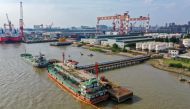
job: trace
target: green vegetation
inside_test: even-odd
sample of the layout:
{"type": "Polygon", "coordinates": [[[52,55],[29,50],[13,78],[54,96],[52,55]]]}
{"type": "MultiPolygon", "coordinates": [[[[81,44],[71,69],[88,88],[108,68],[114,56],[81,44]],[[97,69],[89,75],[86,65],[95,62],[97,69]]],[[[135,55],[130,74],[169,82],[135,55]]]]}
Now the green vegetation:
{"type": "Polygon", "coordinates": [[[86,43],[82,41],[82,42],[79,43],[83,45],[89,44],[87,43],[86,43]]]}
{"type": "Polygon", "coordinates": [[[184,66],[180,63],[170,63],[169,66],[170,67],[182,68],[184,66]]]}
{"type": "Polygon", "coordinates": [[[136,47],[136,43],[130,43],[126,45],[124,46],[126,47],[135,48],[136,47]]]}
{"type": "Polygon", "coordinates": [[[184,39],[186,39],[190,38],[190,34],[186,34],[188,35],[184,36],[184,39]]]}
{"type": "Polygon", "coordinates": [[[106,45],[107,48],[110,48],[110,45],[106,45]]]}
{"type": "Polygon", "coordinates": [[[155,38],[155,41],[158,42],[168,42],[179,43],[180,41],[180,39],[175,37],[170,38],[166,37],[168,38],[163,38],[157,37],[159,38],[155,38]]]}
{"type": "Polygon", "coordinates": [[[122,50],[117,44],[113,44],[112,49],[111,47],[112,52],[121,52],[122,50]]]}
{"type": "Polygon", "coordinates": [[[100,48],[95,47],[91,47],[89,50],[93,51],[104,52],[106,52],[100,48]]]}
{"type": "Polygon", "coordinates": [[[189,70],[190,72],[190,60],[188,59],[165,59],[164,62],[164,64],[169,65],[169,67],[180,68],[184,68],[189,70]]]}

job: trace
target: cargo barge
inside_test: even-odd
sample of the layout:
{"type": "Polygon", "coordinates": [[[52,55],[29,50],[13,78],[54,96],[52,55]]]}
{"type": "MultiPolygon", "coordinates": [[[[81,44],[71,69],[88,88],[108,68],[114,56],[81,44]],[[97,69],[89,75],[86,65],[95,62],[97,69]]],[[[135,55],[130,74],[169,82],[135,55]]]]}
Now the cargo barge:
{"type": "MultiPolygon", "coordinates": [[[[119,103],[123,102],[133,97],[133,93],[132,91],[128,89],[114,84],[104,77],[98,77],[98,66],[96,63],[96,75],[93,74],[85,70],[80,70],[76,69],[78,62],[71,60],[72,59],[65,61],[63,58],[63,62],[54,63],[48,66],[48,77],[54,81],[61,89],[66,90],[71,94],[73,95],[73,97],[87,104],[92,104],[92,105],[105,101],[109,98],[110,98],[119,103]]],[[[64,55],[63,53],[63,57],[64,59],[64,55]]]]}
{"type": "Polygon", "coordinates": [[[66,38],[60,38],[59,37],[58,42],[50,43],[50,46],[62,46],[71,45],[72,43],[72,41],[67,41],[66,38]]]}
{"type": "Polygon", "coordinates": [[[71,42],[53,42],[55,43],[50,43],[50,46],[62,46],[71,45],[73,43],[71,42]]]}
{"type": "Polygon", "coordinates": [[[84,72],[77,71],[66,66],[61,63],[55,63],[52,65],[48,66],[48,77],[49,77],[57,83],[61,88],[65,89],[70,93],[76,98],[83,102],[87,103],[88,104],[96,104],[102,101],[103,101],[107,100],[109,96],[106,87],[99,83],[99,82],[93,75],[85,74],[84,73],[84,72]]]}

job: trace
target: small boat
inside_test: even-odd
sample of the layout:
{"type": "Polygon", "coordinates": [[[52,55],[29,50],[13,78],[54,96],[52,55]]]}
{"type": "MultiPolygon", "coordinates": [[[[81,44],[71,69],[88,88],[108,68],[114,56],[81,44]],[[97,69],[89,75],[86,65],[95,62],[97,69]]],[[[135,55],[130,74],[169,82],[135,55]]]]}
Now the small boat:
{"type": "Polygon", "coordinates": [[[188,81],[183,77],[179,77],[179,81],[183,81],[181,82],[188,81]]]}
{"type": "Polygon", "coordinates": [[[84,55],[82,52],[80,52],[81,56],[84,55]]]}
{"type": "Polygon", "coordinates": [[[95,55],[92,54],[87,55],[91,57],[95,55]]]}
{"type": "Polygon", "coordinates": [[[190,84],[190,80],[189,80],[186,82],[190,84]]]}
{"type": "Polygon", "coordinates": [[[48,66],[48,62],[43,54],[40,53],[38,56],[32,56],[32,54],[28,53],[24,53],[20,55],[25,61],[31,64],[35,67],[43,68],[48,66]]]}

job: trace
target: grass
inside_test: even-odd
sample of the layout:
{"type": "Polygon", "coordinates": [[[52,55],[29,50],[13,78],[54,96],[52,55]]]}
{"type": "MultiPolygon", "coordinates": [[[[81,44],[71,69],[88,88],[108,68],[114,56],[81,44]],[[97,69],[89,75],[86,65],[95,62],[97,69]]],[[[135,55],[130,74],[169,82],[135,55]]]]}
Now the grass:
{"type": "Polygon", "coordinates": [[[104,53],[105,51],[100,48],[95,47],[91,47],[89,50],[93,51],[102,52],[104,53]]]}
{"type": "Polygon", "coordinates": [[[181,65],[185,68],[190,68],[190,62],[181,60],[167,59],[165,59],[163,60],[164,64],[170,65],[171,64],[183,64],[181,65]]]}

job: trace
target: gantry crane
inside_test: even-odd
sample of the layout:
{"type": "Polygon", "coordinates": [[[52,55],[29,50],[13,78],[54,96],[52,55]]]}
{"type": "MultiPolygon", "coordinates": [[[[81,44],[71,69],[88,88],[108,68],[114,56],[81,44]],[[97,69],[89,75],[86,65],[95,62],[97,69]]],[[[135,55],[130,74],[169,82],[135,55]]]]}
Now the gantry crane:
{"type": "Polygon", "coordinates": [[[149,27],[149,23],[150,19],[149,15],[147,16],[141,16],[138,18],[131,18],[129,14],[128,13],[130,12],[126,12],[122,15],[118,14],[113,16],[109,16],[97,17],[97,32],[99,32],[99,25],[100,21],[107,20],[113,20],[113,31],[116,31],[117,24],[119,24],[119,34],[122,35],[127,34],[129,31],[129,26],[130,22],[135,21],[133,22],[142,21],[146,21],[146,28],[145,32],[148,32],[149,27]]]}

